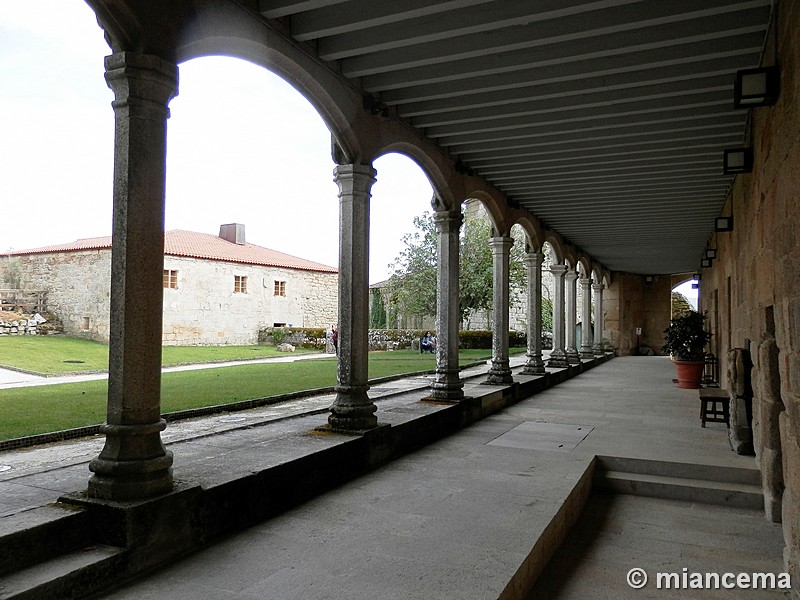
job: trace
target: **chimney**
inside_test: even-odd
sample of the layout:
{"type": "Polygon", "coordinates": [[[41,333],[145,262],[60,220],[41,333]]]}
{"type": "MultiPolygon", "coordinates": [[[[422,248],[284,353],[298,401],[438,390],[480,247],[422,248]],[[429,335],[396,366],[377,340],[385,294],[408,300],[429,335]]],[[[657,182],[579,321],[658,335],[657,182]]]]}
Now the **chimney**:
{"type": "Polygon", "coordinates": [[[220,226],[219,237],[225,240],[239,245],[243,245],[246,243],[245,238],[245,224],[232,223],[230,224],[224,224],[220,226]]]}

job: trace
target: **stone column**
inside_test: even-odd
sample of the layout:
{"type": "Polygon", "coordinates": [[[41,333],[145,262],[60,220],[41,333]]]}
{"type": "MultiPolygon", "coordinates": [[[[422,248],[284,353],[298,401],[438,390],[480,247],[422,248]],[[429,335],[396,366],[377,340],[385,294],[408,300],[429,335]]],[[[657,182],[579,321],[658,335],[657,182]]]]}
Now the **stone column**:
{"type": "Polygon", "coordinates": [[[578,277],[577,271],[571,269],[565,274],[566,286],[566,317],[565,321],[566,331],[566,346],[565,350],[568,364],[580,364],[580,359],[576,342],[577,281],[578,277]]]}
{"type": "Polygon", "coordinates": [[[436,348],[437,364],[434,382],[431,385],[431,399],[456,402],[463,399],[463,384],[459,375],[459,335],[458,331],[460,312],[459,277],[459,256],[460,246],[459,231],[463,220],[460,209],[451,211],[436,211],[434,219],[438,230],[437,251],[438,256],[437,269],[437,310],[436,331],[437,341],[436,348]]]}
{"type": "Polygon", "coordinates": [[[369,212],[370,190],[375,181],[376,172],[370,165],[339,165],[334,171],[335,180],[339,188],[340,213],[339,218],[339,297],[338,302],[339,348],[336,395],[328,420],[332,429],[352,432],[363,431],[377,426],[376,405],[367,397],[368,383],[368,349],[369,305],[368,299],[369,243],[369,212]]]}
{"type": "Polygon", "coordinates": [[[490,238],[493,256],[493,339],[492,346],[493,354],[492,363],[486,383],[493,384],[505,384],[513,381],[509,364],[509,267],[510,248],[513,244],[513,238],[504,236],[490,238]]]}
{"type": "Polygon", "coordinates": [[[580,359],[592,359],[594,355],[592,348],[592,340],[590,336],[591,320],[591,290],[592,280],[589,278],[581,278],[580,281],[582,292],[582,297],[583,301],[581,318],[582,322],[582,336],[580,350],[580,359]]]}
{"type": "Polygon", "coordinates": [[[552,264],[549,271],[553,274],[554,280],[553,317],[553,346],[547,366],[557,368],[564,368],[568,366],[567,357],[565,350],[565,326],[564,322],[565,316],[565,275],[567,271],[567,266],[563,264],[552,264]]]}
{"type": "Polygon", "coordinates": [[[542,329],[541,324],[542,302],[542,267],[544,256],[541,252],[526,254],[524,261],[527,270],[528,290],[528,316],[527,339],[527,360],[522,372],[529,375],[541,375],[546,372],[542,356],[542,329]]]}
{"type": "Polygon", "coordinates": [[[594,333],[594,337],[593,350],[595,355],[604,355],[603,330],[604,326],[603,321],[603,296],[604,284],[592,284],[592,290],[594,291],[595,299],[594,308],[595,306],[594,333]]]}
{"type": "Polygon", "coordinates": [[[165,450],[160,434],[167,425],[160,415],[160,396],[163,290],[163,273],[166,136],[169,101],[178,93],[178,66],[155,56],[124,52],[105,58],[106,81],[114,93],[115,128],[108,396],[107,420],[100,430],[106,435],[104,448],[88,467],[94,474],[88,482],[89,497],[114,500],[128,500],[155,496],[172,491],[172,452],[165,450]]]}

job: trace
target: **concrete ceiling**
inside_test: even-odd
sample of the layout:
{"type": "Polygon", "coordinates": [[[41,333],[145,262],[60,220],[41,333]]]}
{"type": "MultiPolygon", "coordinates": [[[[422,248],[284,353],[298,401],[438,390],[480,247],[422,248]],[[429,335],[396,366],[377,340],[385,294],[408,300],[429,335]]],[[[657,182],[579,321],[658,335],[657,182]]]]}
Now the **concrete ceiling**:
{"type": "Polygon", "coordinates": [[[733,178],[722,174],[723,149],[742,145],[748,112],[733,109],[733,83],[736,70],[759,65],[771,9],[771,0],[280,0],[261,0],[262,16],[280,20],[296,40],[309,43],[323,60],[338,62],[340,72],[446,150],[470,172],[482,177],[611,270],[645,274],[664,274],[695,271],[733,178]]]}

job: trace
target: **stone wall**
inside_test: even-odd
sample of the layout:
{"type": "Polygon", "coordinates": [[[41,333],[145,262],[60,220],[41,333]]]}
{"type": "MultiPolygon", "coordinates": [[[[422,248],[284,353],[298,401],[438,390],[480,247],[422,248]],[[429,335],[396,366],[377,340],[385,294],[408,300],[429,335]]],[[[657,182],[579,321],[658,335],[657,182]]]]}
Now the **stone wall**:
{"type": "MultiPolygon", "coordinates": [[[[795,597],[799,597],[800,573],[800,246],[797,233],[800,220],[800,26],[800,2],[780,0],[778,4],[778,57],[774,56],[774,39],[768,40],[763,65],[779,64],[781,68],[780,96],[776,106],[751,109],[754,167],[752,173],[737,176],[730,196],[720,215],[733,215],[733,232],[717,232],[710,240],[718,255],[711,269],[702,269],[701,308],[709,310],[715,335],[715,353],[722,357],[731,348],[750,348],[753,361],[753,423],[756,460],[761,470],[768,517],[782,521],[786,546],[784,555],[786,568],[791,575],[795,597]]],[[[729,383],[723,369],[722,387],[728,387],[729,383]]]]}
{"type": "Polygon", "coordinates": [[[62,322],[65,334],[108,342],[109,330],[110,275],[111,252],[108,248],[67,253],[22,255],[12,258],[20,264],[21,289],[47,290],[47,310],[62,322]]]}
{"type": "Polygon", "coordinates": [[[615,273],[612,281],[603,292],[604,328],[603,337],[608,339],[618,355],[628,355],[637,354],[640,348],[650,348],[655,355],[662,355],[661,347],[665,344],[663,330],[669,326],[671,314],[671,292],[674,286],[678,284],[673,277],[661,275],[652,276],[652,281],[648,282],[646,276],[621,273],[615,273]],[[637,340],[636,328],[641,328],[642,332],[637,340]]]}
{"type": "Polygon", "coordinates": [[[271,267],[204,260],[182,257],[166,256],[164,269],[178,270],[178,289],[164,289],[164,343],[209,345],[257,343],[259,329],[279,325],[299,327],[329,327],[338,320],[338,274],[293,270],[271,267]],[[234,291],[234,279],[235,275],[247,277],[247,292],[239,293],[234,291]],[[275,281],[286,281],[285,296],[275,296],[275,281]]]}

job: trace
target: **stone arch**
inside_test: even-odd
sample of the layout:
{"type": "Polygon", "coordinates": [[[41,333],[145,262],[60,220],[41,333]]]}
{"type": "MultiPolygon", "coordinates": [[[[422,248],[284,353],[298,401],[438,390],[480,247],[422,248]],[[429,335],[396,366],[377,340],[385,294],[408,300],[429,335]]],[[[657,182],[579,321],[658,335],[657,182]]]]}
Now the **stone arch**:
{"type": "Polygon", "coordinates": [[[578,263],[578,257],[575,248],[571,246],[565,246],[563,251],[564,255],[564,260],[571,270],[577,269],[578,263]]]}
{"type": "Polygon", "coordinates": [[[591,267],[591,276],[593,283],[598,284],[603,284],[607,288],[611,285],[611,273],[606,269],[600,265],[594,262],[591,267]]]}
{"type": "Polygon", "coordinates": [[[558,264],[565,262],[565,249],[560,237],[552,231],[548,229],[545,233],[544,239],[551,247],[553,254],[553,263],[558,264]]]}
{"type": "Polygon", "coordinates": [[[495,235],[509,235],[510,229],[505,227],[505,221],[501,210],[501,206],[493,196],[482,190],[476,190],[465,195],[464,199],[471,199],[480,201],[484,208],[492,225],[493,231],[495,235]]]}
{"type": "Polygon", "coordinates": [[[263,29],[241,22],[237,24],[224,23],[220,25],[212,23],[214,10],[210,9],[202,13],[190,34],[184,36],[176,51],[176,62],[180,63],[196,58],[211,56],[224,56],[246,60],[264,68],[285,80],[313,106],[331,132],[334,161],[341,163],[369,164],[375,153],[369,145],[369,136],[363,134],[373,126],[373,118],[363,107],[363,99],[356,91],[346,86],[332,73],[303,53],[299,52],[285,40],[277,36],[265,37],[263,29]]]}
{"type": "Polygon", "coordinates": [[[520,225],[526,235],[531,252],[540,252],[544,242],[544,237],[542,229],[537,219],[526,211],[515,211],[509,215],[509,219],[510,223],[509,230],[515,225],[520,225]]]}
{"type": "Polygon", "coordinates": [[[420,168],[427,178],[433,189],[433,196],[431,200],[432,210],[453,210],[457,208],[458,204],[455,199],[452,188],[449,184],[450,175],[448,171],[449,165],[426,152],[417,145],[406,141],[396,141],[381,148],[380,152],[372,158],[371,163],[383,156],[392,153],[400,154],[412,161],[420,168]]]}
{"type": "Polygon", "coordinates": [[[591,261],[589,257],[584,253],[579,253],[577,256],[577,261],[576,267],[581,275],[583,277],[587,278],[591,277],[592,270],[591,265],[591,261]]]}

